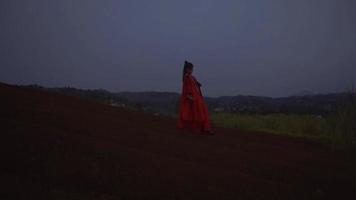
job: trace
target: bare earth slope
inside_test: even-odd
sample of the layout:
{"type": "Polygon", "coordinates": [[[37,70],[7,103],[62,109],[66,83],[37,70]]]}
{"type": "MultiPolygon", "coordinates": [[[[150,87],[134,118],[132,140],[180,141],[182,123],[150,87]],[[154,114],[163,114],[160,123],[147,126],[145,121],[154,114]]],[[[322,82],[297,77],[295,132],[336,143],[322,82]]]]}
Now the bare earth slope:
{"type": "Polygon", "coordinates": [[[295,139],[262,133],[247,133],[232,129],[216,128],[217,135],[211,136],[199,135],[181,131],[175,129],[175,119],[129,111],[94,102],[87,101],[73,97],[0,84],[0,124],[2,165],[0,172],[2,187],[2,199],[334,199],[338,198],[343,199],[356,197],[356,163],[353,157],[344,153],[331,151],[317,143],[301,139],[295,139]]]}

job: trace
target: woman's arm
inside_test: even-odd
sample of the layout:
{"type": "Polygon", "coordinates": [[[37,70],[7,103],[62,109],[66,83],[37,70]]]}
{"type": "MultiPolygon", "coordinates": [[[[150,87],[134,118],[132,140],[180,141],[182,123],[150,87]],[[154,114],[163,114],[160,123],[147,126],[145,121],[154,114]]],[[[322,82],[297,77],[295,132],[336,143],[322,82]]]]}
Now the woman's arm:
{"type": "Polygon", "coordinates": [[[196,81],[196,82],[199,88],[200,87],[202,86],[200,82],[196,81]]]}

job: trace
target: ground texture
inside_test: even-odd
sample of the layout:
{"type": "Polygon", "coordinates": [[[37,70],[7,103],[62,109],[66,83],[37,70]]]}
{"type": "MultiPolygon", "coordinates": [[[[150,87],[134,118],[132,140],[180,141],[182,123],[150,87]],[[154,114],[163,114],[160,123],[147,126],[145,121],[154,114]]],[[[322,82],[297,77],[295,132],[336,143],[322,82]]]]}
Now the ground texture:
{"type": "Polygon", "coordinates": [[[2,161],[0,174],[2,186],[1,199],[184,199],[356,199],[356,159],[351,152],[332,151],[327,147],[317,142],[262,133],[244,132],[234,129],[215,128],[216,136],[199,135],[175,129],[175,119],[129,111],[99,103],[87,101],[74,97],[0,84],[0,91],[1,155],[2,161]]]}

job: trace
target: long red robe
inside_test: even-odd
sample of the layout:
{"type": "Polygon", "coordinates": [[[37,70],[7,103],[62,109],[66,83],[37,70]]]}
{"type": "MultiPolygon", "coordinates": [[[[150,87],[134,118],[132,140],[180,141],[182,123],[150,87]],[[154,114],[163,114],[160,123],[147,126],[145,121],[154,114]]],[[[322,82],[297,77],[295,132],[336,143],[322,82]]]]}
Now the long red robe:
{"type": "Polygon", "coordinates": [[[203,131],[211,131],[211,125],[208,110],[200,89],[200,85],[193,75],[187,73],[184,75],[183,82],[182,93],[180,97],[179,104],[180,108],[179,113],[177,124],[177,128],[180,129],[187,128],[192,130],[203,131]],[[192,98],[192,101],[187,98],[190,94],[192,98]]]}

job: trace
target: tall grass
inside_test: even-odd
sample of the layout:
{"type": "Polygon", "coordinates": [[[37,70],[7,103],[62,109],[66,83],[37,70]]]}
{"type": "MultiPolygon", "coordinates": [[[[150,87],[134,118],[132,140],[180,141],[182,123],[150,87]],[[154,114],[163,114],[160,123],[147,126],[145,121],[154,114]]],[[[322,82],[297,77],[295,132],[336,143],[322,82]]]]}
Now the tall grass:
{"type": "Polygon", "coordinates": [[[334,147],[351,148],[356,150],[356,97],[353,91],[348,94],[346,99],[340,104],[336,112],[327,116],[302,115],[292,114],[269,114],[265,115],[257,114],[227,113],[212,113],[211,118],[213,124],[217,126],[236,128],[247,131],[257,131],[268,132],[276,134],[287,135],[297,137],[301,137],[317,139],[326,142],[334,147]]]}
{"type": "Polygon", "coordinates": [[[336,146],[339,144],[341,144],[346,147],[356,149],[356,96],[353,90],[353,88],[348,94],[346,98],[343,102],[338,108],[336,113],[330,117],[330,125],[332,133],[333,141],[333,145],[336,146]]]}
{"type": "Polygon", "coordinates": [[[326,139],[332,136],[328,127],[328,120],[322,117],[318,116],[307,115],[287,114],[269,114],[265,115],[257,114],[226,113],[216,113],[211,115],[211,119],[213,124],[219,126],[233,128],[237,128],[241,130],[250,131],[260,131],[293,136],[302,137],[315,138],[326,139]]]}

